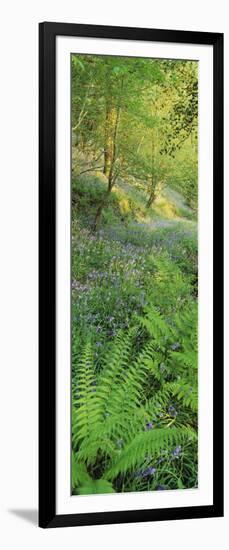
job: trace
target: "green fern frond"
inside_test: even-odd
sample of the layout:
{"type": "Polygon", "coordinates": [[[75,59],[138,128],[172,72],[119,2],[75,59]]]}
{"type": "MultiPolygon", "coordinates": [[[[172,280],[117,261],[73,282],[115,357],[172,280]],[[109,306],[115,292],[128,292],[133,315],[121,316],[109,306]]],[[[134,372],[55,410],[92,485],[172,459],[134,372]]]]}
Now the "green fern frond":
{"type": "Polygon", "coordinates": [[[95,392],[95,383],[96,385],[93,363],[93,354],[91,345],[89,342],[84,346],[77,370],[77,399],[73,397],[73,409],[72,417],[73,443],[75,445],[81,440],[85,439],[89,434],[94,432],[94,428],[99,418],[99,414],[100,410],[99,406],[99,402],[95,392]],[[74,407],[77,404],[77,408],[74,407]]]}
{"type": "Polygon", "coordinates": [[[175,382],[171,384],[172,395],[173,394],[176,398],[177,396],[178,401],[181,401],[185,407],[190,407],[192,411],[197,412],[198,408],[198,393],[197,386],[193,386],[193,388],[188,382],[187,384],[184,380],[180,380],[182,381],[175,382]]]}
{"type": "Polygon", "coordinates": [[[98,480],[90,478],[90,481],[81,486],[77,491],[77,494],[81,495],[102,494],[113,493],[115,492],[111,483],[108,481],[104,479],[98,479],[98,480]]]}
{"type": "Polygon", "coordinates": [[[72,453],[72,488],[75,489],[80,485],[82,485],[87,484],[90,480],[90,476],[87,471],[86,467],[84,463],[78,461],[75,453],[73,451],[72,453]]]}
{"type": "Polygon", "coordinates": [[[146,329],[148,333],[159,345],[164,345],[165,341],[171,339],[172,333],[170,328],[168,324],[163,317],[152,305],[145,310],[145,317],[136,317],[142,327],[146,329]]]}
{"type": "Polygon", "coordinates": [[[132,442],[125,447],[118,458],[106,472],[105,475],[106,479],[113,480],[120,474],[124,474],[129,471],[133,471],[142,465],[146,456],[157,457],[159,456],[161,451],[164,447],[171,448],[175,445],[182,443],[186,439],[192,440],[196,438],[195,432],[190,429],[180,428],[173,428],[171,429],[155,429],[138,434],[132,442]]]}
{"type": "Polygon", "coordinates": [[[97,424],[96,429],[93,434],[82,442],[78,451],[77,456],[80,461],[85,461],[86,465],[91,465],[95,464],[96,460],[99,455],[106,459],[110,459],[114,457],[116,452],[115,446],[111,439],[104,434],[103,435],[103,430],[101,425],[97,424]]]}
{"type": "Polygon", "coordinates": [[[174,316],[173,323],[174,330],[176,337],[179,341],[182,347],[184,352],[195,350],[197,351],[198,337],[198,308],[196,302],[191,302],[183,310],[174,316]]]}
{"type": "Polygon", "coordinates": [[[173,390],[172,388],[172,384],[168,382],[169,383],[164,383],[163,387],[154,393],[153,397],[148,400],[145,406],[145,411],[150,415],[150,419],[153,420],[161,410],[165,409],[171,399],[172,394],[173,390]]]}
{"type": "Polygon", "coordinates": [[[84,463],[79,461],[76,457],[75,453],[72,453],[72,488],[75,494],[100,494],[111,493],[115,492],[110,482],[104,479],[97,479],[95,480],[90,476],[84,463]]]}
{"type": "Polygon", "coordinates": [[[96,374],[93,362],[93,352],[90,342],[86,344],[75,368],[77,382],[75,380],[72,418],[73,444],[77,464],[72,469],[73,488],[79,495],[98,491],[103,492],[99,485],[91,485],[91,481],[97,481],[99,476],[109,482],[121,476],[132,476],[136,468],[143,466],[148,456],[153,460],[159,456],[162,449],[170,449],[186,440],[191,442],[197,438],[196,432],[192,428],[196,426],[195,415],[197,411],[197,338],[192,336],[192,346],[190,346],[189,331],[191,325],[190,316],[194,314],[185,310],[181,321],[174,316],[173,320],[165,318],[152,307],[137,327],[128,331],[120,331],[102,360],[102,368],[96,374]],[[94,479],[88,479],[88,468],[94,479]],[[188,325],[188,338],[184,333],[188,325]],[[79,474],[75,473],[78,466],[79,474]],[[141,333],[140,344],[138,338],[141,333]],[[82,464],[86,465],[82,471],[82,464]]]}
{"type": "Polygon", "coordinates": [[[116,393],[116,389],[125,379],[125,374],[129,363],[133,337],[132,330],[127,333],[120,332],[117,336],[109,354],[103,359],[103,370],[98,378],[97,391],[97,395],[100,403],[101,411],[103,417],[110,413],[110,405],[115,401],[116,393]]]}
{"type": "Polygon", "coordinates": [[[154,365],[153,358],[154,351],[151,343],[148,343],[138,355],[135,361],[124,367],[118,383],[113,389],[113,398],[110,402],[107,408],[108,414],[118,416],[118,415],[133,414],[137,406],[141,405],[143,397],[143,385],[148,375],[152,370],[154,365]]]}

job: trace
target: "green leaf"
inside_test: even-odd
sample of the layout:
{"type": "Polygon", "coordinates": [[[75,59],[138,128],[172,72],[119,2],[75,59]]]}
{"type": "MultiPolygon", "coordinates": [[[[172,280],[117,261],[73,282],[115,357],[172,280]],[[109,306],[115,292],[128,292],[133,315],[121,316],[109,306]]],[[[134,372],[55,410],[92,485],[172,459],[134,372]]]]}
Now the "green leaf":
{"type": "Polygon", "coordinates": [[[84,71],[85,69],[84,64],[79,57],[74,55],[73,57],[72,55],[72,61],[74,66],[77,67],[77,66],[83,70],[84,71]]]}
{"type": "Polygon", "coordinates": [[[86,484],[91,481],[89,480],[91,479],[87,471],[85,464],[78,462],[76,456],[74,452],[72,452],[72,487],[74,488],[78,487],[79,484],[86,484]]]}
{"type": "Polygon", "coordinates": [[[112,485],[108,480],[102,479],[96,480],[90,479],[90,481],[81,486],[77,491],[78,495],[95,494],[100,494],[113,493],[115,492],[112,485]]]}
{"type": "Polygon", "coordinates": [[[180,479],[182,478],[179,478],[177,483],[178,487],[178,489],[184,489],[185,487],[183,484],[182,480],[180,479]]]}

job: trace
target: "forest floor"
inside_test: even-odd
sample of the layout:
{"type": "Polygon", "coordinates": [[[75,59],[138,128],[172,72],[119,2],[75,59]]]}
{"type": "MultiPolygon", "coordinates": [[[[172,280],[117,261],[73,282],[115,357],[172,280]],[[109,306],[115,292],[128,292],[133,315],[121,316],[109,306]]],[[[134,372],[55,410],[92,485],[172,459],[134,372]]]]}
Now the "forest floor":
{"type": "Polygon", "coordinates": [[[122,203],[124,203],[124,215],[125,213],[125,200],[127,212],[128,210],[128,201],[133,207],[133,215],[127,216],[127,220],[121,218],[121,222],[115,220],[110,224],[106,224],[103,229],[106,235],[110,237],[116,233],[117,240],[122,240],[125,236],[130,239],[134,245],[135,237],[139,233],[140,238],[144,237],[144,241],[155,243],[163,238],[164,244],[170,246],[171,239],[176,240],[182,233],[184,237],[197,238],[197,220],[194,212],[186,203],[182,194],[168,186],[163,188],[153,204],[150,208],[146,208],[147,196],[145,190],[141,186],[136,187],[125,181],[120,181],[115,187],[113,193],[117,196],[122,208],[122,203]]]}
{"type": "Polygon", "coordinates": [[[109,203],[104,208],[100,226],[95,234],[91,230],[96,210],[102,199],[107,185],[105,176],[100,172],[83,174],[79,179],[73,175],[72,184],[72,197],[73,201],[72,216],[72,268],[73,290],[73,308],[79,338],[88,331],[98,345],[108,339],[124,326],[129,326],[132,316],[142,312],[155,286],[154,276],[156,260],[165,264],[164,268],[167,277],[171,268],[172,276],[180,278],[176,270],[180,269],[185,277],[184,286],[191,276],[195,283],[197,271],[197,222],[195,214],[186,204],[182,195],[177,191],[169,187],[164,188],[151,207],[147,208],[147,195],[143,186],[137,182],[119,181],[112,191],[109,203]],[[98,340],[98,332],[101,336],[98,340]]]}
{"type": "MultiPolygon", "coordinates": [[[[186,204],[182,195],[170,187],[164,188],[151,207],[147,208],[147,197],[144,187],[136,181],[119,181],[112,191],[108,204],[104,207],[100,226],[95,233],[92,229],[96,211],[104,197],[108,183],[102,173],[88,173],[78,177],[73,175],[72,182],[72,364],[73,396],[77,392],[78,368],[84,368],[86,374],[92,362],[96,387],[105,368],[110,368],[110,351],[113,350],[119,370],[119,347],[124,345],[122,339],[137,334],[130,353],[140,351],[143,344],[147,342],[146,328],[138,330],[139,319],[145,320],[156,340],[152,364],[156,366],[147,380],[141,380],[143,395],[148,397],[164,391],[164,384],[174,381],[182,388],[185,404],[174,394],[164,398],[163,406],[149,422],[150,427],[163,428],[162,434],[167,433],[164,428],[183,427],[197,431],[196,402],[196,353],[194,343],[196,323],[197,290],[197,223],[195,214],[186,204]],[[163,333],[166,323],[173,326],[171,339],[163,333]],[[169,359],[177,351],[175,363],[170,366],[169,359]],[[92,351],[90,357],[84,355],[88,345],[92,351]],[[148,322],[148,316],[155,312],[153,319],[148,322]],[[181,363],[176,363],[179,354],[181,363]],[[192,395],[195,402],[191,403],[192,395]]],[[[150,473],[147,456],[141,466],[145,473],[139,479],[139,470],[125,478],[125,487],[125,491],[171,489],[196,487],[197,481],[197,455],[196,444],[189,441],[181,445],[178,440],[172,447],[163,441],[162,446],[163,452],[158,454],[156,466],[152,457],[150,473]]],[[[127,430],[119,437],[110,438],[115,447],[125,440],[127,430]]],[[[73,489],[79,494],[96,491],[90,487],[73,489]]],[[[119,394],[119,384],[112,394],[115,404],[119,394]]],[[[124,380],[131,360],[128,355],[128,362],[123,371],[124,380]]],[[[126,420],[127,424],[132,422],[133,410],[126,420]]],[[[115,491],[124,490],[115,482],[115,491]]],[[[98,487],[96,492],[104,492],[103,488],[98,487]]]]}

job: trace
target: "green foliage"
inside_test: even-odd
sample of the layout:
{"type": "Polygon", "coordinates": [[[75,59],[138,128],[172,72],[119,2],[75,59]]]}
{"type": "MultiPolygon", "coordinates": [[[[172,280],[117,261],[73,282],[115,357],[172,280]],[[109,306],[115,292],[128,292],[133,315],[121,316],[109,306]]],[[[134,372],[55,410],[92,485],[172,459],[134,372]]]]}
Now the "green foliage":
{"type": "MultiPolygon", "coordinates": [[[[188,445],[191,449],[196,443],[197,418],[196,420],[197,398],[196,352],[189,340],[190,333],[187,329],[193,322],[195,309],[184,312],[184,316],[170,320],[158,313],[154,307],[150,307],[134,328],[119,333],[100,362],[101,366],[98,374],[93,362],[93,348],[89,342],[84,346],[75,373],[76,378],[73,394],[73,446],[76,465],[73,460],[74,483],[78,464],[79,472],[77,480],[78,494],[109,490],[111,486],[102,485],[102,481],[112,481],[114,490],[119,491],[120,476],[122,476],[122,487],[129,484],[131,478],[139,477],[139,470],[144,472],[149,459],[151,465],[160,462],[162,452],[166,447],[173,468],[173,450],[188,445]],[[97,481],[96,485],[92,487],[93,483],[87,476],[97,481]]],[[[190,479],[186,479],[185,474],[181,478],[183,486],[190,486],[190,479]]],[[[164,468],[164,458],[162,462],[164,468]]]]}
{"type": "Polygon", "coordinates": [[[130,470],[141,466],[144,462],[147,455],[149,455],[154,460],[160,456],[160,453],[164,447],[170,448],[171,449],[179,443],[183,443],[187,437],[190,440],[196,438],[193,432],[184,428],[174,428],[172,429],[154,429],[138,435],[134,439],[123,451],[120,456],[106,473],[107,479],[115,479],[120,474],[124,474],[130,470]]]}
{"type": "Polygon", "coordinates": [[[85,207],[89,207],[95,205],[95,203],[99,203],[104,196],[106,188],[104,182],[100,180],[102,178],[95,175],[88,175],[81,176],[77,178],[73,178],[72,183],[72,194],[73,204],[76,205],[79,210],[84,210],[85,207]]]}
{"type": "Polygon", "coordinates": [[[108,191],[116,184],[119,177],[126,178],[132,176],[144,184],[148,197],[147,201],[149,206],[154,202],[161,185],[171,181],[171,174],[173,170],[173,156],[175,176],[172,180],[172,185],[181,186],[189,205],[196,207],[197,195],[197,100],[198,96],[197,63],[190,61],[170,61],[85,55],[72,55],[72,120],[74,171],[76,175],[94,168],[103,171],[108,179],[108,191]]]}
{"type": "Polygon", "coordinates": [[[119,492],[190,488],[198,486],[198,434],[197,297],[198,293],[197,246],[197,64],[193,62],[112,57],[74,54],[72,58],[72,492],[77,495],[119,492]]]}
{"type": "Polygon", "coordinates": [[[175,155],[173,161],[170,165],[170,171],[168,181],[169,185],[172,181],[172,186],[183,194],[187,203],[193,210],[197,210],[198,192],[198,188],[197,184],[198,180],[198,169],[197,146],[197,142],[195,137],[191,136],[191,137],[175,155]]]}
{"type": "Polygon", "coordinates": [[[113,493],[114,491],[112,485],[109,481],[102,479],[99,480],[91,478],[87,471],[86,467],[83,463],[77,462],[76,457],[74,451],[72,454],[72,487],[74,494],[98,494],[113,493]]]}

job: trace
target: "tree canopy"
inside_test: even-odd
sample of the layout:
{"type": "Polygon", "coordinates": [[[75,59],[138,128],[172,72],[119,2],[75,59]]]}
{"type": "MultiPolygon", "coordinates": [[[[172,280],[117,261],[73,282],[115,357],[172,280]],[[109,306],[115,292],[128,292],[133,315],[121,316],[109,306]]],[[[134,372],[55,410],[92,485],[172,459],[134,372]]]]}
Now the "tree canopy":
{"type": "MultiPolygon", "coordinates": [[[[197,201],[197,131],[198,97],[197,63],[192,61],[166,60],[87,55],[74,55],[72,57],[72,124],[73,142],[82,153],[75,168],[79,173],[96,169],[103,170],[108,182],[106,202],[118,177],[127,178],[134,178],[144,183],[148,193],[148,207],[155,199],[158,187],[168,182],[173,186],[178,186],[182,191],[188,203],[195,208],[197,201]],[[88,161],[85,168],[85,157],[88,161]],[[172,179],[171,174],[177,174],[172,179]]],[[[95,227],[99,221],[101,212],[98,211],[95,227]]]]}

